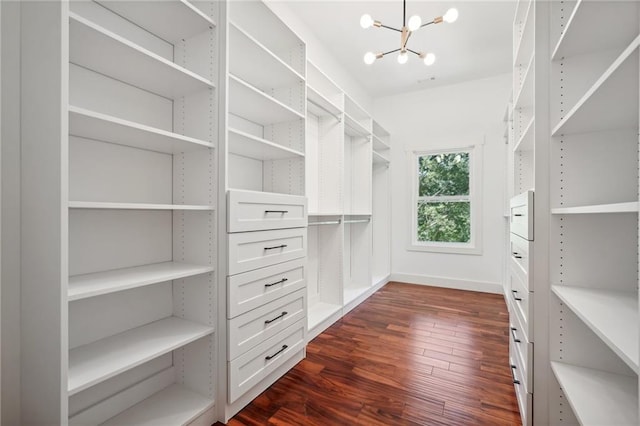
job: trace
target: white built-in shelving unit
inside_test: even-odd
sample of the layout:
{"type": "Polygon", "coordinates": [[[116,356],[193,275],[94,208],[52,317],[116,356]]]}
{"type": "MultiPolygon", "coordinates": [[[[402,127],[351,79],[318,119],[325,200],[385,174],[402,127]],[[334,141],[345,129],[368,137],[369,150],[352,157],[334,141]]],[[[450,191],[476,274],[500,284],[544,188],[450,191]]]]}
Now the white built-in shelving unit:
{"type": "Polygon", "coordinates": [[[23,5],[23,78],[32,88],[21,93],[33,126],[23,136],[24,164],[30,171],[32,185],[23,187],[24,203],[45,204],[26,219],[33,231],[23,236],[23,244],[43,249],[28,251],[23,260],[35,271],[23,281],[24,318],[33,317],[24,328],[23,366],[28,373],[23,378],[23,422],[37,424],[169,424],[210,423],[216,420],[216,304],[210,296],[216,291],[216,261],[217,133],[218,78],[217,2],[178,1],[123,2],[107,1],[23,5]],[[40,146],[46,133],[48,149],[28,149],[40,146]],[[42,353],[54,357],[42,364],[42,353]]]}
{"type": "Polygon", "coordinates": [[[637,2],[579,1],[553,5],[551,20],[551,175],[550,281],[551,289],[549,337],[551,365],[555,378],[550,383],[550,400],[549,421],[553,424],[638,424],[638,356],[639,323],[638,304],[638,160],[640,8],[637,2]],[[598,25],[603,31],[593,32],[598,25]]]}
{"type": "Polygon", "coordinates": [[[391,150],[391,134],[373,119],[372,124],[372,218],[372,259],[371,263],[372,273],[372,286],[387,281],[391,271],[391,180],[390,172],[391,150]]]}

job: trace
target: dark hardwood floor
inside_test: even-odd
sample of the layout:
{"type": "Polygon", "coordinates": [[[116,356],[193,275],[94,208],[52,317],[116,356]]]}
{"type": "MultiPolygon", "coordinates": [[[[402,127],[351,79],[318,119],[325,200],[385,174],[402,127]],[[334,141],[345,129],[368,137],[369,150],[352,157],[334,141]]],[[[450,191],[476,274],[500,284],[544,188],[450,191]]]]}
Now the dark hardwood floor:
{"type": "Polygon", "coordinates": [[[397,283],[389,283],[366,301],[316,338],[307,346],[307,357],[293,369],[230,420],[229,425],[448,425],[519,425],[520,421],[508,360],[508,316],[503,296],[397,283]]]}

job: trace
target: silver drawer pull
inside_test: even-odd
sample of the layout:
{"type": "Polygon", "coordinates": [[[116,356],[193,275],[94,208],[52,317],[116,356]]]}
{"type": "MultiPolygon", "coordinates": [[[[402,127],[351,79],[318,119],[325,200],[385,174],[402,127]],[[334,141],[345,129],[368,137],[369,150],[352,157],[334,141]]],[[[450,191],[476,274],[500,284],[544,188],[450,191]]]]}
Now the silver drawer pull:
{"type": "Polygon", "coordinates": [[[265,320],[265,324],[269,324],[281,318],[282,318],[288,314],[288,312],[284,311],[280,314],[280,315],[274,318],[269,320],[265,320]]]}
{"type": "Polygon", "coordinates": [[[518,330],[514,327],[512,327],[510,328],[513,338],[514,342],[519,343],[521,343],[521,340],[517,338],[516,331],[518,330]]]}
{"type": "Polygon", "coordinates": [[[514,214],[515,217],[521,217],[525,215],[522,214],[514,214]]]}
{"type": "Polygon", "coordinates": [[[522,256],[520,255],[518,254],[520,253],[514,252],[512,254],[514,258],[518,259],[522,259],[522,256]]]}
{"type": "Polygon", "coordinates": [[[283,345],[282,348],[272,355],[268,356],[265,357],[265,360],[270,360],[274,358],[288,348],[288,346],[287,345],[283,345]]]}
{"type": "Polygon", "coordinates": [[[286,282],[288,279],[286,278],[284,278],[279,281],[272,283],[265,284],[265,287],[269,287],[286,282]]]}
{"type": "Polygon", "coordinates": [[[518,301],[522,301],[522,298],[517,297],[517,295],[518,291],[516,290],[512,290],[514,300],[518,301]]]}
{"type": "Polygon", "coordinates": [[[283,248],[286,248],[287,246],[286,244],[282,244],[282,245],[270,247],[265,247],[264,250],[271,250],[283,248]]]}
{"type": "Polygon", "coordinates": [[[511,369],[513,382],[515,384],[520,385],[520,381],[516,379],[515,374],[515,370],[518,368],[514,365],[511,365],[511,369]]]}
{"type": "Polygon", "coordinates": [[[286,214],[289,212],[286,210],[264,210],[265,214],[274,213],[282,214],[286,214]]]}

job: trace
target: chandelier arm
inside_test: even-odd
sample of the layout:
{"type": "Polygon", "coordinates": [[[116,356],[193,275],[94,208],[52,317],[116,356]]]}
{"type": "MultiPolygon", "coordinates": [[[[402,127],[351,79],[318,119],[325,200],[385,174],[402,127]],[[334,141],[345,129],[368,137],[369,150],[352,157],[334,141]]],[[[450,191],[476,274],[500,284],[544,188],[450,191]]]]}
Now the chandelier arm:
{"type": "Polygon", "coordinates": [[[419,56],[421,56],[421,53],[415,51],[411,49],[406,49],[406,50],[419,56]]]}
{"type": "Polygon", "coordinates": [[[407,46],[409,39],[411,36],[412,32],[408,32],[407,37],[404,44],[401,49],[403,50],[407,50],[406,46],[407,46]]]}
{"type": "Polygon", "coordinates": [[[403,0],[403,27],[407,26],[406,25],[406,0],[403,0]]]}
{"type": "Polygon", "coordinates": [[[382,56],[384,56],[388,54],[394,53],[401,50],[402,49],[396,49],[394,50],[393,50],[382,53],[382,56]]]}
{"type": "Polygon", "coordinates": [[[421,25],[420,28],[433,24],[437,23],[434,21],[436,20],[429,22],[421,25]]]}
{"type": "Polygon", "coordinates": [[[388,29],[399,32],[401,32],[401,30],[399,29],[388,26],[381,24],[380,27],[388,29]]]}

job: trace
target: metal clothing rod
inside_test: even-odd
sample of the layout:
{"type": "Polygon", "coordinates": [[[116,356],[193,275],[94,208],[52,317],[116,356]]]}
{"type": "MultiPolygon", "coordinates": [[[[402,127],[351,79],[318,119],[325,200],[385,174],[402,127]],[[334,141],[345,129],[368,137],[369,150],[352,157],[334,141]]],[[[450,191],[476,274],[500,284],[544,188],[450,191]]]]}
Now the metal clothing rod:
{"type": "Polygon", "coordinates": [[[335,118],[336,118],[338,122],[342,122],[342,118],[338,115],[335,114],[331,111],[322,105],[310,99],[307,99],[308,102],[325,111],[335,118]]]}
{"type": "Polygon", "coordinates": [[[309,226],[326,225],[337,225],[341,223],[340,219],[335,221],[327,221],[313,222],[309,222],[308,224],[309,226]]]}
{"type": "Polygon", "coordinates": [[[371,219],[360,219],[358,220],[345,220],[344,222],[345,224],[360,223],[369,223],[371,219]]]}

